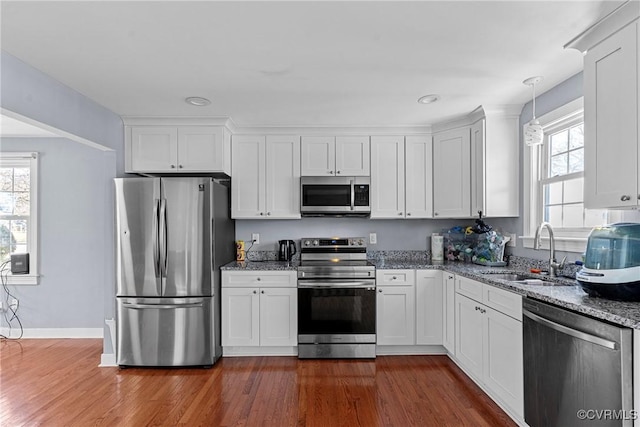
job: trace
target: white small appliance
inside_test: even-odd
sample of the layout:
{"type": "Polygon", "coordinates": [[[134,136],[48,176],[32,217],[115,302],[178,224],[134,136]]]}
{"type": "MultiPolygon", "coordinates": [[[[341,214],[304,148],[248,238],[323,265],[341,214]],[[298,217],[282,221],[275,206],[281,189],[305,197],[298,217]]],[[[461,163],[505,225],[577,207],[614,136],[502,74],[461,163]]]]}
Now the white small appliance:
{"type": "Polygon", "coordinates": [[[640,223],[618,223],[594,228],[589,235],[583,268],[576,273],[576,280],[586,293],[592,296],[627,301],[640,301],[640,223]]]}

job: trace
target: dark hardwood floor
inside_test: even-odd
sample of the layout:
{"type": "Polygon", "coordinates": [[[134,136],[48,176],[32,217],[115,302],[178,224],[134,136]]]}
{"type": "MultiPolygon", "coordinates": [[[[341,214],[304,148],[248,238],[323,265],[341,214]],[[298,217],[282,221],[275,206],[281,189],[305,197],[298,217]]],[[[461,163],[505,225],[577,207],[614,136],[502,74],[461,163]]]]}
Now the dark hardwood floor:
{"type": "Polygon", "coordinates": [[[430,426],[511,426],[516,424],[445,356],[386,356],[371,360],[299,360],[294,357],[260,357],[222,358],[212,369],[123,369],[98,367],[103,341],[94,339],[0,341],[0,425],[5,426],[209,426],[430,426]]]}

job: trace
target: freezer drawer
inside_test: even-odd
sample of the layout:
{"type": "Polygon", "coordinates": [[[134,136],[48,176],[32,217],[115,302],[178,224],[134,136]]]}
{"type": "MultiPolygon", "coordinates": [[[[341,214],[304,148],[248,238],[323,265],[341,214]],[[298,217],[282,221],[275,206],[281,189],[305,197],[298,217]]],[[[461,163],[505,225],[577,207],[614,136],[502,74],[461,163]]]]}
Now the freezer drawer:
{"type": "Polygon", "coordinates": [[[121,366],[146,366],[151,367],[172,366],[212,366],[219,355],[215,355],[214,346],[212,311],[212,296],[203,298],[117,298],[117,364],[121,366]]]}

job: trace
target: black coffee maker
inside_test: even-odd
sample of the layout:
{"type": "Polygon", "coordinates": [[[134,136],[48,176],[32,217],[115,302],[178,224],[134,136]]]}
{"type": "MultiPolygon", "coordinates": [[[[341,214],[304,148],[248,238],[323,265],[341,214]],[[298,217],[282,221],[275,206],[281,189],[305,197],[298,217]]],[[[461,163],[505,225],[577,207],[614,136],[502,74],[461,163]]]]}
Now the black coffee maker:
{"type": "Polygon", "coordinates": [[[278,243],[278,261],[290,261],[295,253],[296,255],[296,246],[294,240],[280,240],[278,243]]]}

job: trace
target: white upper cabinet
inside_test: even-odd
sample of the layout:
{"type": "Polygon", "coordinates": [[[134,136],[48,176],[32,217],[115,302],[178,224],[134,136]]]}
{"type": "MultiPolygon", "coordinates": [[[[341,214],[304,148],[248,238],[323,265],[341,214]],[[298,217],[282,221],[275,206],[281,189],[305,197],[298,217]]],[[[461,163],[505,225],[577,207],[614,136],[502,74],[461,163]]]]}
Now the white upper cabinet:
{"type": "Polygon", "coordinates": [[[432,138],[430,135],[405,136],[405,206],[406,218],[433,218],[433,161],[432,138]]]}
{"type": "MultiPolygon", "coordinates": [[[[230,171],[230,142],[225,142],[225,129],[221,127],[191,126],[193,127],[178,127],[178,170],[182,169],[186,171],[230,171]]],[[[229,131],[226,136],[230,140],[229,131]]]]}
{"type": "Polygon", "coordinates": [[[405,150],[404,136],[371,136],[371,218],[405,218],[405,150]]]}
{"type": "Polygon", "coordinates": [[[471,161],[470,130],[468,126],[463,128],[455,129],[436,134],[433,141],[433,199],[434,217],[439,218],[464,218],[470,216],[471,196],[470,159],[471,161]]]}
{"type": "Polygon", "coordinates": [[[519,122],[520,106],[493,109],[486,107],[481,110],[483,117],[471,125],[471,217],[478,217],[481,210],[483,216],[492,217],[519,217],[519,122]]]}
{"type": "Polygon", "coordinates": [[[433,214],[432,184],[432,139],[428,134],[418,136],[371,136],[371,181],[372,191],[371,200],[372,204],[371,218],[431,218],[433,214]]]}
{"type": "Polygon", "coordinates": [[[125,171],[133,173],[189,173],[193,172],[230,174],[231,159],[230,146],[230,133],[224,126],[173,126],[164,124],[160,126],[134,125],[126,127],[125,150],[125,171]]]}
{"type": "Polygon", "coordinates": [[[499,108],[480,107],[466,117],[449,126],[440,126],[433,138],[433,202],[434,218],[476,218],[480,215],[490,217],[515,217],[519,215],[519,149],[518,124],[520,109],[516,106],[503,106],[499,108]]]}
{"type": "Polygon", "coordinates": [[[300,141],[298,136],[233,135],[233,158],[232,170],[233,176],[231,188],[232,200],[232,218],[239,219],[295,219],[300,218],[300,161],[300,141]]]}
{"type": "Polygon", "coordinates": [[[370,176],[370,169],[369,136],[344,136],[340,137],[326,136],[304,136],[301,143],[301,176],[370,176]]]}
{"type": "Polygon", "coordinates": [[[585,182],[584,195],[585,208],[614,208],[637,207],[640,203],[640,152],[639,131],[640,113],[639,109],[640,95],[639,72],[640,24],[638,18],[640,8],[637,2],[629,2],[570,43],[570,47],[586,52],[584,59],[585,182]]]}
{"type": "Polygon", "coordinates": [[[369,136],[338,136],[335,142],[335,166],[337,175],[352,176],[370,176],[370,141],[369,136]]]}

